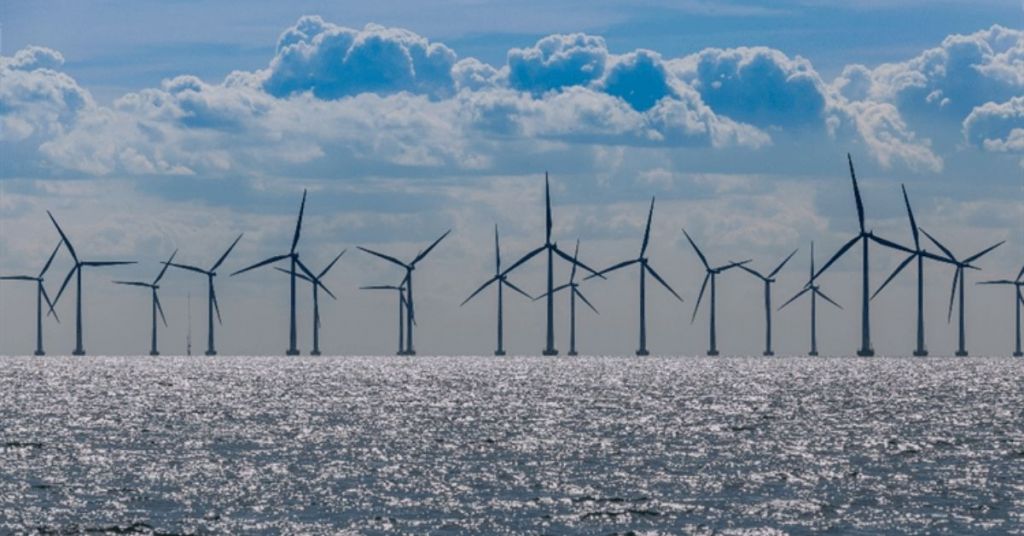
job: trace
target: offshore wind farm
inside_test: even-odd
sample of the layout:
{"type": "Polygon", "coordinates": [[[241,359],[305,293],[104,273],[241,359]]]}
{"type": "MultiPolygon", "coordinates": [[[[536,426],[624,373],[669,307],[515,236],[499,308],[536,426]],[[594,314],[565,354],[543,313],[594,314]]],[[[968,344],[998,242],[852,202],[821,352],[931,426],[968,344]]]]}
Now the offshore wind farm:
{"type": "Polygon", "coordinates": [[[0,534],[725,534],[1024,534],[1024,63],[1021,5],[1005,2],[807,2],[803,0],[470,2],[210,2],[7,0],[0,7],[0,534]]]}

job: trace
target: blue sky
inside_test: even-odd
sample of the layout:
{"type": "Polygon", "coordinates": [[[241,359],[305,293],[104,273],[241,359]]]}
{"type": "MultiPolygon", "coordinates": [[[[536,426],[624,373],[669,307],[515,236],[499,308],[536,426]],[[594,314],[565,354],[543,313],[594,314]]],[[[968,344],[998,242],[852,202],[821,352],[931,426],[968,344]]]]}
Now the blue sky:
{"type": "MultiPolygon", "coordinates": [[[[552,172],[558,234],[566,244],[579,236],[591,265],[608,265],[637,247],[646,203],[657,194],[655,263],[688,301],[682,306],[656,297],[652,346],[666,352],[696,353],[705,345],[702,323],[687,324],[701,275],[680,229],[684,226],[724,257],[750,257],[765,267],[798,246],[803,265],[810,240],[817,240],[819,263],[855,226],[844,154],[855,155],[873,228],[902,242],[910,240],[898,186],[906,183],[922,225],[965,252],[1009,240],[986,259],[985,271],[999,277],[1015,274],[1023,257],[1024,43],[1021,5],[1014,2],[777,2],[531,2],[353,3],[181,2],[5,2],[0,9],[3,84],[0,88],[0,272],[27,271],[45,254],[56,236],[44,215],[51,208],[87,249],[146,262],[116,274],[141,276],[176,247],[190,261],[211,258],[241,231],[237,264],[277,251],[286,240],[302,187],[311,189],[306,257],[324,263],[342,248],[363,244],[410,254],[448,227],[456,231],[424,274],[418,301],[431,315],[420,333],[425,346],[449,353],[486,351],[493,338],[491,297],[459,309],[457,304],[488,271],[491,226],[500,224],[510,258],[532,246],[540,232],[540,177],[552,172]]],[[[355,287],[397,275],[370,259],[350,252],[334,277],[340,300],[325,307],[336,332],[324,342],[331,351],[375,353],[390,350],[392,305],[355,287]]],[[[282,340],[284,288],[273,272],[225,281],[223,292],[237,301],[225,335],[238,352],[273,353],[282,340]]],[[[635,288],[627,276],[590,291],[612,311],[584,321],[595,333],[591,351],[629,352],[635,321],[635,288]]],[[[102,352],[128,353],[141,343],[121,333],[124,312],[144,310],[142,299],[105,284],[106,275],[96,275],[89,307],[95,322],[91,337],[102,352]]],[[[971,287],[969,297],[979,349],[995,353],[1009,343],[1008,300],[992,289],[971,287]]],[[[754,352],[759,346],[758,285],[738,274],[721,307],[735,314],[734,352],[754,352]]],[[[907,273],[879,303],[879,346],[906,352],[911,277],[907,273]]],[[[0,352],[26,352],[29,292],[2,285],[0,352]]],[[[949,270],[933,266],[929,289],[935,346],[952,346],[943,309],[948,298],[949,270]]],[[[541,326],[540,307],[514,303],[510,329],[523,352],[534,351],[541,326]]],[[[174,274],[166,291],[173,317],[169,340],[180,342],[184,294],[200,290],[187,275],[174,274]]],[[[807,344],[802,312],[778,319],[780,349],[799,352],[807,344]]],[[[853,321],[855,288],[841,288],[848,310],[822,322],[836,330],[835,353],[853,345],[843,323],[853,321]]],[[[876,254],[876,281],[886,276],[900,257],[876,254]]],[[[69,325],[49,327],[55,345],[67,345],[69,325]]],[[[851,259],[836,266],[835,286],[857,266],[851,259]]],[[[778,299],[801,285],[802,270],[780,288],[778,299]]],[[[542,286],[538,271],[521,275],[534,292],[542,286]]]]}

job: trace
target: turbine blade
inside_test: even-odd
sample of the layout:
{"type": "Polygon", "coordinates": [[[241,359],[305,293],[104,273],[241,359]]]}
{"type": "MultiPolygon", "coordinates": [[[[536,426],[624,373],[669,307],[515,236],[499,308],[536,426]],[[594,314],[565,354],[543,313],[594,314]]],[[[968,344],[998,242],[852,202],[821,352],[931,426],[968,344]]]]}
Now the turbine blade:
{"type": "Polygon", "coordinates": [[[219,304],[216,293],[215,288],[211,286],[211,295],[214,308],[217,318],[219,325],[222,325],[221,313],[219,309],[219,304]]]}
{"type": "Polygon", "coordinates": [[[401,287],[388,285],[371,285],[369,286],[361,286],[360,289],[363,290],[401,290],[401,287]]]}
{"type": "Polygon", "coordinates": [[[570,277],[569,281],[574,283],[578,264],[578,256],[580,241],[578,237],[577,239],[574,252],[572,259],[572,264],[570,277]]]}
{"type": "Polygon", "coordinates": [[[494,282],[499,280],[501,276],[495,275],[484,283],[466,298],[460,305],[460,307],[464,305],[473,298],[494,282]]]}
{"type": "Polygon", "coordinates": [[[495,232],[495,251],[496,269],[495,273],[500,275],[501,269],[500,246],[498,228],[496,223],[494,228],[495,232]]]}
{"type": "Polygon", "coordinates": [[[694,321],[703,297],[709,278],[710,280],[711,272],[707,271],[698,296],[691,319],[691,325],[694,321]]]}
{"type": "Polygon", "coordinates": [[[42,278],[51,265],[56,255],[64,241],[58,241],[57,245],[49,257],[47,261],[42,269],[39,273],[38,277],[42,278]]]}
{"type": "Polygon", "coordinates": [[[333,267],[340,258],[347,252],[347,248],[341,251],[317,276],[317,279],[324,277],[333,267]]]}
{"type": "Polygon", "coordinates": [[[333,292],[324,284],[318,278],[317,281],[317,285],[329,295],[332,299],[337,300],[337,298],[333,292]]]}
{"type": "Polygon", "coordinates": [[[958,266],[955,273],[952,285],[951,290],[948,313],[947,318],[947,322],[951,322],[951,318],[958,280],[961,275],[962,268],[958,266]]]}
{"type": "Polygon", "coordinates": [[[158,311],[165,326],[165,328],[168,324],[160,301],[158,295],[154,292],[153,297],[158,311]]]}
{"type": "Polygon", "coordinates": [[[166,272],[169,266],[169,263],[172,262],[177,252],[177,248],[165,263],[155,280],[153,281],[153,285],[156,285],[162,278],[166,272]]]}
{"type": "Polygon", "coordinates": [[[1016,279],[1016,281],[1021,281],[1024,276],[1024,267],[1023,265],[1016,279]]]}
{"type": "Polygon", "coordinates": [[[274,263],[279,261],[290,257],[290,254],[283,254],[285,255],[280,255],[269,258],[247,267],[232,273],[231,276],[234,276],[263,266],[269,264],[274,263]]]}
{"type": "Polygon", "coordinates": [[[810,250],[810,279],[813,280],[815,272],[814,267],[815,260],[814,259],[814,243],[815,242],[811,241],[810,250]]]}
{"type": "Polygon", "coordinates": [[[591,309],[597,314],[600,314],[598,310],[591,303],[576,287],[573,287],[573,291],[576,295],[578,297],[591,309]]]}
{"type": "Polygon", "coordinates": [[[560,291],[573,286],[569,283],[567,283],[553,288],[550,292],[546,292],[536,297],[532,298],[533,301],[536,301],[546,297],[550,294],[555,294],[560,291]]]}
{"type": "Polygon", "coordinates": [[[640,257],[643,257],[645,253],[649,243],[650,232],[652,223],[653,211],[655,199],[653,196],[651,202],[643,239],[640,257]]]}
{"type": "Polygon", "coordinates": [[[40,278],[32,276],[26,275],[15,275],[13,276],[0,276],[0,280],[14,280],[35,281],[40,281],[40,278]]]}
{"type": "Polygon", "coordinates": [[[681,302],[684,302],[683,298],[674,291],[671,287],[650,265],[645,263],[644,268],[663,286],[674,296],[681,302]]]}
{"type": "Polygon", "coordinates": [[[211,272],[215,272],[228,256],[243,236],[245,234],[243,233],[238,236],[211,268],[209,271],[211,272]]]}
{"type": "Polygon", "coordinates": [[[908,264],[916,258],[917,254],[915,253],[909,256],[897,266],[897,267],[890,275],[880,287],[874,292],[870,299],[874,299],[908,264]]]}
{"type": "Polygon", "coordinates": [[[797,248],[778,265],[767,277],[770,279],[777,275],[781,270],[797,252],[800,248],[797,248]]]}
{"type": "Polygon", "coordinates": [[[69,240],[57,222],[51,212],[47,209],[47,213],[53,224],[56,228],[62,240],[67,247],[72,257],[77,264],[79,260],[75,251],[69,240]]]}
{"type": "Polygon", "coordinates": [[[755,270],[744,265],[738,265],[736,266],[760,279],[765,281],[769,279],[769,278],[763,275],[759,272],[755,270]]]}
{"type": "Polygon", "coordinates": [[[80,270],[80,266],[77,263],[68,273],[63,282],[53,303],[56,304],[70,281],[71,277],[75,274],[76,270],[80,270]]]}
{"type": "Polygon", "coordinates": [[[956,257],[952,253],[952,252],[939,242],[923,228],[920,228],[921,232],[924,233],[927,238],[943,251],[944,255],[945,253],[949,259],[955,263],[957,261],[956,257]]]}
{"type": "Polygon", "coordinates": [[[920,250],[919,254],[923,257],[936,261],[941,262],[948,264],[957,265],[955,261],[943,256],[939,256],[925,250],[920,250]]]}
{"type": "Polygon", "coordinates": [[[115,283],[114,284],[134,286],[149,288],[151,288],[154,286],[152,284],[144,282],[132,281],[123,281],[115,280],[111,282],[115,283]]]}
{"type": "Polygon", "coordinates": [[[291,245],[290,253],[294,253],[296,249],[300,236],[304,211],[305,202],[306,202],[307,193],[306,189],[304,189],[295,231],[292,244],[291,245]]]}
{"type": "Polygon", "coordinates": [[[863,234],[865,230],[865,222],[864,209],[856,177],[852,160],[852,156],[848,153],[848,161],[854,192],[860,230],[863,234]]]}
{"type": "Polygon", "coordinates": [[[910,224],[913,238],[916,250],[920,250],[920,244],[919,233],[909,200],[905,185],[901,184],[901,187],[910,224]]]}
{"type": "Polygon", "coordinates": [[[814,291],[818,296],[824,299],[838,308],[842,310],[842,306],[823,293],[823,292],[816,288],[815,287],[814,291]]]}
{"type": "Polygon", "coordinates": [[[552,214],[550,198],[550,190],[548,173],[546,170],[545,175],[545,195],[546,217],[546,244],[551,244],[552,224],[553,226],[552,218],[552,214]]]}
{"type": "Polygon", "coordinates": [[[993,280],[977,282],[976,284],[981,285],[1014,285],[1018,284],[1014,281],[1007,280],[993,280]]]}
{"type": "Polygon", "coordinates": [[[545,245],[538,248],[528,253],[522,257],[508,268],[507,268],[499,275],[505,276],[516,268],[523,264],[544,250],[549,246],[545,245]]]}
{"type": "Polygon", "coordinates": [[[127,265],[137,264],[137,261],[87,261],[79,263],[83,266],[98,267],[108,266],[127,265]]]}
{"type": "MultiPolygon", "coordinates": [[[[298,278],[308,282],[312,283],[312,280],[307,276],[300,272],[296,272],[295,274],[298,278]]],[[[290,276],[292,272],[289,270],[279,267],[274,267],[274,270],[290,276]]]]}
{"type": "MultiPolygon", "coordinates": [[[[307,276],[309,280],[315,283],[319,283],[315,275],[309,269],[300,259],[296,258],[296,264],[303,273],[307,276]]],[[[322,286],[323,285],[317,285],[322,286]]]]}
{"type": "Polygon", "coordinates": [[[54,304],[51,300],[44,286],[40,284],[40,289],[45,300],[49,308],[49,313],[47,315],[52,314],[57,322],[60,323],[60,320],[54,308],[54,304]]]}
{"type": "Polygon", "coordinates": [[[995,244],[968,258],[963,261],[964,264],[968,264],[976,260],[1002,245],[1006,241],[1001,241],[995,244]]]}
{"type": "MultiPolygon", "coordinates": [[[[556,245],[551,245],[553,251],[565,260],[586,270],[592,274],[596,274],[598,273],[582,262],[575,259],[559,249],[556,245]]],[[[597,276],[600,277],[604,279],[604,276],[597,276]]]]}
{"type": "Polygon", "coordinates": [[[778,310],[781,310],[796,300],[801,296],[809,291],[813,291],[813,287],[805,287],[800,291],[793,296],[779,307],[778,310]]]}
{"type": "Polygon", "coordinates": [[[683,230],[684,234],[691,245],[699,257],[702,263],[707,270],[712,270],[706,258],[694,241],[690,236],[684,228],[683,230]]]}
{"type": "Polygon", "coordinates": [[[181,269],[192,271],[206,275],[208,275],[207,271],[200,268],[194,266],[177,263],[168,262],[167,265],[181,269]]]}
{"type": "Polygon", "coordinates": [[[383,259],[398,265],[404,268],[408,269],[409,266],[404,263],[396,258],[367,248],[360,246],[356,248],[365,252],[383,259]]]}
{"type": "Polygon", "coordinates": [[[811,279],[812,281],[823,273],[835,262],[852,247],[855,243],[861,239],[861,235],[858,235],[841,247],[817,273],[813,274],[811,279]]]}
{"type": "Polygon", "coordinates": [[[714,269],[718,272],[722,272],[736,267],[745,268],[745,264],[749,263],[753,260],[749,259],[743,261],[737,262],[731,262],[728,264],[714,269]]]}
{"type": "Polygon", "coordinates": [[[533,300],[532,296],[517,286],[506,279],[502,279],[502,282],[509,287],[527,298],[533,300]]]}
{"type": "Polygon", "coordinates": [[[594,277],[603,276],[609,273],[636,263],[641,261],[638,259],[632,259],[634,260],[629,260],[618,263],[601,271],[596,274],[585,277],[584,281],[594,278],[594,277]]]}
{"type": "Polygon", "coordinates": [[[873,241],[881,245],[907,253],[915,253],[915,250],[910,250],[912,249],[906,247],[873,234],[866,235],[873,241]]]}
{"type": "Polygon", "coordinates": [[[445,238],[451,233],[451,228],[444,233],[437,239],[427,248],[417,255],[416,257],[410,264],[414,266],[416,264],[424,258],[445,238]]]}

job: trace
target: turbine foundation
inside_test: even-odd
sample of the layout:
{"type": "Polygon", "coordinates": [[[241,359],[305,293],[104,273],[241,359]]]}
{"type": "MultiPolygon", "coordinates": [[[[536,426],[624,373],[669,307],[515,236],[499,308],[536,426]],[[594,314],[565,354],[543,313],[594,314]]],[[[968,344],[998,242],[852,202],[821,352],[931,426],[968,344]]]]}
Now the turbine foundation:
{"type": "Polygon", "coordinates": [[[958,357],[964,357],[968,356],[968,352],[965,350],[959,350],[955,352],[955,355],[958,357]]]}
{"type": "Polygon", "coordinates": [[[639,356],[646,356],[650,355],[648,350],[644,348],[645,349],[639,349],[636,351],[636,355],[639,356]]]}
{"type": "Polygon", "coordinates": [[[494,352],[494,356],[505,356],[506,354],[507,353],[503,350],[498,350],[494,352]]]}
{"type": "Polygon", "coordinates": [[[919,357],[924,357],[928,356],[928,351],[926,350],[915,350],[913,353],[914,356],[919,357]]]}

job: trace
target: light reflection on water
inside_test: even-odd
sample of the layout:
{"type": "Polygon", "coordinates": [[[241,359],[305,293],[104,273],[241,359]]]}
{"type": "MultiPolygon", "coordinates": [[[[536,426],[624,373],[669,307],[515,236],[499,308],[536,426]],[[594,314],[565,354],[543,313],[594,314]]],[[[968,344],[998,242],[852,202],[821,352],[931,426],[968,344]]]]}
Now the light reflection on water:
{"type": "Polygon", "coordinates": [[[0,531],[106,529],[171,532],[480,532],[489,533],[736,532],[946,532],[1022,530],[1024,518],[1024,360],[998,359],[619,358],[369,357],[308,358],[218,357],[0,358],[0,531]]]}

